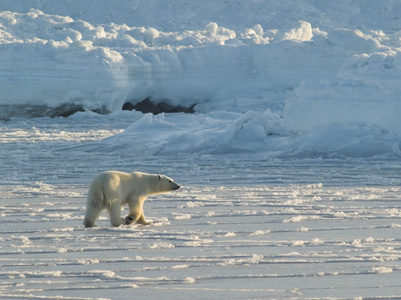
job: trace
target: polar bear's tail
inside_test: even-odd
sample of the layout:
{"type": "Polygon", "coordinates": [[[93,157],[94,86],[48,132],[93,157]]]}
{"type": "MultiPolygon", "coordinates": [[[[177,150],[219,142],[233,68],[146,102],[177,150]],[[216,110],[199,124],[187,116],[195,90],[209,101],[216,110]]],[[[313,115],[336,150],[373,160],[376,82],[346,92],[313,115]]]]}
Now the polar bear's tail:
{"type": "Polygon", "coordinates": [[[84,220],[84,226],[87,227],[91,227],[95,226],[95,223],[101,212],[104,209],[103,192],[102,190],[98,190],[93,186],[91,186],[89,190],[88,195],[85,215],[84,220]]]}

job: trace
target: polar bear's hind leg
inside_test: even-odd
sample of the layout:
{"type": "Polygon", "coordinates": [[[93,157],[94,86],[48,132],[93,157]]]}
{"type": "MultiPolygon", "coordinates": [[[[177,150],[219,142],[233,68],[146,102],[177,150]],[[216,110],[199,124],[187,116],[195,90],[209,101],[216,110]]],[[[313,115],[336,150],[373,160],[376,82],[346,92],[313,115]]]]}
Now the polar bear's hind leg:
{"type": "Polygon", "coordinates": [[[91,201],[93,202],[89,202],[86,209],[84,220],[84,226],[87,227],[91,227],[95,226],[95,223],[100,214],[103,209],[102,205],[99,203],[91,201]]]}

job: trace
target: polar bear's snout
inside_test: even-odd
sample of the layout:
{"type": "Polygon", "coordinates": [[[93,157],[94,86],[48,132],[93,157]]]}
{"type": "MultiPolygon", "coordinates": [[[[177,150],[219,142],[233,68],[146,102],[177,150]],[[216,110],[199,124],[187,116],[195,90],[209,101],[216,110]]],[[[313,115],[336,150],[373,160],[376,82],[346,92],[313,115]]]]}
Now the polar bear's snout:
{"type": "Polygon", "coordinates": [[[177,184],[175,184],[173,188],[173,190],[177,190],[181,187],[177,184]]]}

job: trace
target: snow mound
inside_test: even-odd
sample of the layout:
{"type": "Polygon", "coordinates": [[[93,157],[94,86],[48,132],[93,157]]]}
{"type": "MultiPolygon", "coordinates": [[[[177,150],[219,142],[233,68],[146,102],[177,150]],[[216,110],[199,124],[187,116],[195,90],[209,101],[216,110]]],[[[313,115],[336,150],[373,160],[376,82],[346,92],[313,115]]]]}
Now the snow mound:
{"type": "Polygon", "coordinates": [[[127,150],[160,155],[176,153],[216,153],[239,152],[256,152],[262,150],[269,142],[270,137],[283,134],[284,130],[279,117],[268,110],[262,113],[248,112],[244,114],[225,112],[215,112],[206,114],[192,115],[183,114],[171,115],[162,114],[155,116],[151,114],[146,114],[127,128],[121,133],[101,141],[100,145],[96,143],[92,148],[93,151],[116,151],[127,150]]]}
{"type": "Polygon", "coordinates": [[[333,45],[341,47],[347,49],[360,52],[367,51],[371,51],[380,48],[380,44],[377,40],[373,38],[368,35],[363,34],[360,30],[340,29],[336,29],[329,32],[327,36],[328,42],[333,45]]]}
{"type": "Polygon", "coordinates": [[[293,96],[287,99],[284,112],[284,117],[287,128],[293,131],[306,132],[314,127],[337,123],[347,123],[358,122],[376,124],[386,131],[391,131],[397,134],[401,134],[401,120],[396,116],[401,108],[400,98],[401,88],[398,83],[401,79],[401,53],[398,49],[386,48],[380,52],[356,54],[344,61],[337,78],[331,80],[309,81],[304,81],[297,87],[293,96]]]}
{"type": "Polygon", "coordinates": [[[302,20],[292,26],[287,26],[287,28],[279,30],[275,38],[276,41],[290,40],[303,41],[311,41],[311,40],[313,36],[312,27],[310,23],[302,20]]]}

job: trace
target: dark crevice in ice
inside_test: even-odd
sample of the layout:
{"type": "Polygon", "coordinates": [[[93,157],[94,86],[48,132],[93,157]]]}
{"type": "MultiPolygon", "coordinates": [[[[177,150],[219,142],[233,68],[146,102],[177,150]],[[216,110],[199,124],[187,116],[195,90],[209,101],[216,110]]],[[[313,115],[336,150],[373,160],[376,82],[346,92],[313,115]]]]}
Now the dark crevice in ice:
{"type": "Polygon", "coordinates": [[[134,110],[139,111],[143,113],[150,113],[154,114],[167,113],[177,113],[181,112],[186,113],[194,113],[194,105],[190,107],[174,106],[164,102],[153,103],[149,97],[138,103],[134,104],[127,102],[123,105],[122,109],[125,110],[134,110]]]}
{"type": "Polygon", "coordinates": [[[0,120],[9,120],[12,118],[29,118],[52,117],[67,117],[79,111],[86,111],[83,107],[79,105],[69,104],[63,104],[56,107],[50,107],[46,105],[0,105],[0,120]]]}
{"type": "MultiPolygon", "coordinates": [[[[83,106],[72,104],[65,104],[55,107],[50,107],[46,105],[26,105],[19,104],[15,105],[0,105],[0,120],[7,121],[13,118],[30,118],[53,117],[67,117],[77,112],[81,112],[86,110],[83,106]]],[[[122,110],[136,110],[145,113],[159,114],[160,113],[175,113],[179,112],[190,113],[194,113],[194,105],[188,108],[180,106],[173,106],[163,102],[156,103],[151,102],[150,98],[146,98],[146,99],[136,104],[132,104],[128,102],[123,105],[122,110]]],[[[106,114],[111,113],[105,107],[92,110],[92,111],[101,114],[106,114]]]]}

